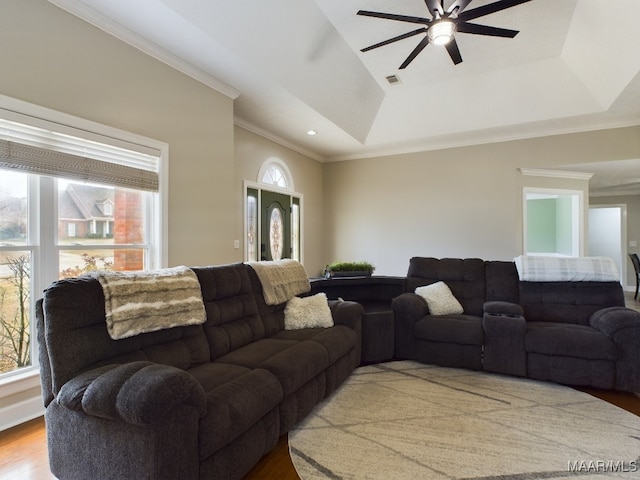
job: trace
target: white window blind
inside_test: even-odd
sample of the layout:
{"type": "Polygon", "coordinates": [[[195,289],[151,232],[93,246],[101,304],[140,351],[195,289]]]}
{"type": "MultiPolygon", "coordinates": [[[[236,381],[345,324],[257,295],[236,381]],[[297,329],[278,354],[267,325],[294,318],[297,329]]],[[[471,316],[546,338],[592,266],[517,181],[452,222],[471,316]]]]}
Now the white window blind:
{"type": "Polygon", "coordinates": [[[0,167],[45,175],[151,191],[159,191],[158,171],[160,159],[160,153],[145,147],[134,150],[82,138],[51,129],[22,124],[0,118],[0,167]]]}

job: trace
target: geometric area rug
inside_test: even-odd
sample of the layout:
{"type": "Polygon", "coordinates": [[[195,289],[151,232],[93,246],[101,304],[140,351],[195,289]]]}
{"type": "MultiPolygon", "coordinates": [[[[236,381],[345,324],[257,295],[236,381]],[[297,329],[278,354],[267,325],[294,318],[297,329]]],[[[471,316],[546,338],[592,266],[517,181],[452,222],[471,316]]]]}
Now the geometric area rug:
{"type": "Polygon", "coordinates": [[[525,480],[546,479],[563,480],[640,479],[640,417],[585,393],[557,384],[488,373],[426,365],[409,361],[402,361],[359,367],[333,395],[318,405],[305,420],[289,433],[290,454],[296,471],[303,480],[327,479],[436,480],[525,480]]]}

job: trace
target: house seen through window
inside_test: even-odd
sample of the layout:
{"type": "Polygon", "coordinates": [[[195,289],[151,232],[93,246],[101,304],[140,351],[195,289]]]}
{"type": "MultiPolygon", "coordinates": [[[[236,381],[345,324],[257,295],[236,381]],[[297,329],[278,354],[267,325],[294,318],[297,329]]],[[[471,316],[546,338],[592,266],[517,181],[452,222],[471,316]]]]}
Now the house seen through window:
{"type": "MultiPolygon", "coordinates": [[[[52,282],[61,278],[74,277],[98,269],[127,271],[156,268],[158,260],[158,188],[132,184],[122,185],[114,174],[114,182],[104,177],[79,181],[73,171],[55,171],[56,164],[50,170],[41,171],[30,162],[31,145],[25,147],[23,157],[19,156],[21,149],[18,138],[11,138],[12,129],[30,129],[28,125],[10,125],[4,133],[0,123],[0,143],[12,144],[0,152],[18,152],[18,156],[0,153],[0,378],[19,372],[34,365],[37,360],[33,317],[36,300],[42,296],[42,290],[52,282]]],[[[99,159],[104,163],[120,161],[118,157],[148,157],[133,151],[120,156],[122,148],[114,149],[113,159],[99,159]]],[[[95,161],[69,154],[70,165],[78,161],[78,168],[86,161],[95,161]]],[[[155,161],[149,157],[149,169],[155,177],[159,159],[156,155],[155,161]]],[[[42,143],[37,149],[47,150],[48,146],[42,143]]],[[[73,138],[74,142],[84,143],[82,138],[73,138]]],[[[113,163],[115,170],[120,167],[113,163]]]]}

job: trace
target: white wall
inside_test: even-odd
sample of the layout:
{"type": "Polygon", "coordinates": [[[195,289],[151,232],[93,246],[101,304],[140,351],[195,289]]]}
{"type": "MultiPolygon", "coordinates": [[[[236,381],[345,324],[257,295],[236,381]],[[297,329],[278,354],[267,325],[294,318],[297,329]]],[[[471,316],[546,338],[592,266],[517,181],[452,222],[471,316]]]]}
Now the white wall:
{"type": "Polygon", "coordinates": [[[604,206],[598,207],[591,207],[589,210],[589,243],[588,247],[589,255],[594,256],[603,256],[611,258],[615,263],[619,274],[621,283],[626,287],[626,266],[623,262],[628,261],[624,252],[623,235],[626,239],[626,226],[623,233],[623,219],[626,209],[621,205],[608,207],[604,206]]]}
{"type": "Polygon", "coordinates": [[[626,284],[635,290],[636,283],[634,270],[630,260],[626,255],[628,253],[636,253],[640,254],[640,195],[623,195],[625,196],[590,197],[590,204],[595,206],[606,205],[617,205],[621,204],[627,206],[627,216],[626,220],[627,232],[627,237],[626,252],[622,252],[624,256],[623,260],[626,264],[627,275],[626,280],[626,284]],[[635,246],[632,245],[635,241],[635,246]]]}

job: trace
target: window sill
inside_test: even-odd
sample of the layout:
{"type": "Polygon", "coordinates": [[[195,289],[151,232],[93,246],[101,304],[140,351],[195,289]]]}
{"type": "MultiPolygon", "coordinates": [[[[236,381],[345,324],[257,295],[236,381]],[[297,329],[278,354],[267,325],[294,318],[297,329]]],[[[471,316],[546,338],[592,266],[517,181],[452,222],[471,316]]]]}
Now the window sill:
{"type": "Polygon", "coordinates": [[[18,372],[9,374],[0,379],[0,398],[8,397],[36,387],[40,387],[40,382],[39,369],[36,367],[30,367],[18,372]]]}

